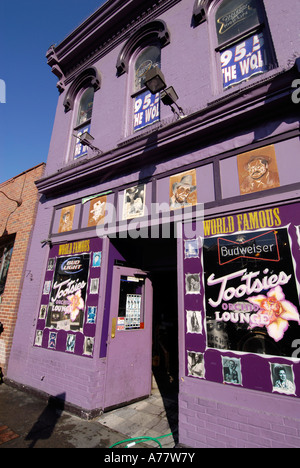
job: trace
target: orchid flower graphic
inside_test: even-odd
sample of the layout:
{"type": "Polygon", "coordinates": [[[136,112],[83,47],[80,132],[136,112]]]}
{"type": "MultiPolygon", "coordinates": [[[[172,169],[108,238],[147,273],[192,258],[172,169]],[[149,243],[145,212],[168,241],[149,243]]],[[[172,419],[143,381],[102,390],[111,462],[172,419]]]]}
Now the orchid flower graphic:
{"type": "MultiPolygon", "coordinates": [[[[250,303],[260,307],[260,309],[256,315],[263,315],[268,317],[268,322],[266,325],[258,325],[260,326],[266,326],[269,335],[276,342],[281,340],[289,326],[288,321],[297,321],[300,326],[300,317],[297,308],[290,302],[285,299],[285,294],[280,286],[276,286],[267,293],[267,296],[263,295],[254,296],[247,299],[250,303]]],[[[252,323],[251,328],[258,326],[257,324],[252,323]]]]}
{"type": "Polygon", "coordinates": [[[70,319],[73,323],[75,321],[79,313],[84,307],[84,301],[82,297],[81,296],[81,290],[78,290],[75,294],[68,296],[67,297],[70,303],[67,313],[71,314],[70,315],[70,319]]]}

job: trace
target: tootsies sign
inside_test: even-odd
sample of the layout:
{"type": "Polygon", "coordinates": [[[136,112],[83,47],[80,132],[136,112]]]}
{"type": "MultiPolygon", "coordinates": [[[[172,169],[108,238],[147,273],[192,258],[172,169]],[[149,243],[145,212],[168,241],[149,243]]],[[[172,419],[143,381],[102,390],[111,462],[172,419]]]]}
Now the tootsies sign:
{"type": "Polygon", "coordinates": [[[293,343],[299,336],[300,329],[299,304],[298,292],[288,227],[259,230],[255,232],[240,232],[235,234],[212,237],[204,239],[203,252],[205,301],[207,332],[207,345],[211,348],[271,355],[278,356],[293,356],[293,343]]]}
{"type": "Polygon", "coordinates": [[[50,298],[47,322],[48,327],[53,326],[57,328],[68,325],[70,330],[78,330],[82,329],[88,278],[90,254],[83,254],[79,255],[57,258],[56,268],[50,298]]]}

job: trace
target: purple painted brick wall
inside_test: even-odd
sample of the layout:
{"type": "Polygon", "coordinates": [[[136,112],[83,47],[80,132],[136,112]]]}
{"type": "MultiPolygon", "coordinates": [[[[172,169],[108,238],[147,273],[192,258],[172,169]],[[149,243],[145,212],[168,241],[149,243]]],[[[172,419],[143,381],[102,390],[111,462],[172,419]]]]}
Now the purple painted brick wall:
{"type": "Polygon", "coordinates": [[[205,382],[194,388],[194,394],[189,387],[186,393],[183,389],[187,386],[183,384],[180,394],[179,405],[180,419],[179,430],[181,443],[192,447],[205,448],[300,448],[300,420],[299,416],[300,403],[291,398],[280,401],[276,396],[263,394],[259,392],[252,392],[245,389],[233,390],[205,382]],[[206,398],[200,396],[204,385],[206,398]]]}

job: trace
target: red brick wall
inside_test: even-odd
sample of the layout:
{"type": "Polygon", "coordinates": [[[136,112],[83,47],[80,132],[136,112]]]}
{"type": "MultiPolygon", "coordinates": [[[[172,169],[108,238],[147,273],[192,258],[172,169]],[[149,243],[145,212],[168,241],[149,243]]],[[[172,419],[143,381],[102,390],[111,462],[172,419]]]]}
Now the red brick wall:
{"type": "Polygon", "coordinates": [[[4,243],[11,235],[15,235],[15,242],[4,292],[1,297],[0,310],[0,320],[4,326],[4,330],[0,337],[0,366],[4,375],[7,367],[10,352],[12,344],[14,329],[17,317],[19,303],[24,276],[31,273],[26,271],[27,251],[35,219],[38,199],[38,193],[34,182],[42,177],[46,165],[43,163],[19,175],[0,185],[0,244],[4,243]],[[12,199],[21,201],[21,205],[18,207],[17,203],[8,199],[5,195],[12,199]]]}

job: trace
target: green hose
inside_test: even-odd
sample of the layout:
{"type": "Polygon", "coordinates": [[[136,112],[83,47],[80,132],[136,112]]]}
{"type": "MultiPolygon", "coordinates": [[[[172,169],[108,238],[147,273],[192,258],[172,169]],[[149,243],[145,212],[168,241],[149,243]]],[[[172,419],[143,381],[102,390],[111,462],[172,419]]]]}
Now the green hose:
{"type": "MultiPolygon", "coordinates": [[[[158,444],[159,447],[162,448],[162,446],[160,442],[157,440],[160,439],[165,438],[173,435],[173,433],[171,433],[166,435],[157,437],[146,437],[148,436],[141,437],[137,437],[123,440],[116,443],[110,446],[109,448],[112,448],[118,445],[120,445],[124,443],[128,443],[133,442],[132,446],[133,445],[137,445],[136,444],[145,442],[149,441],[153,441],[158,444]]],[[[127,444],[126,448],[130,447],[127,444]]],[[[130,444],[129,444],[130,446],[132,445],[130,444]]]]}

